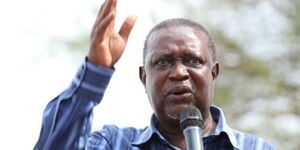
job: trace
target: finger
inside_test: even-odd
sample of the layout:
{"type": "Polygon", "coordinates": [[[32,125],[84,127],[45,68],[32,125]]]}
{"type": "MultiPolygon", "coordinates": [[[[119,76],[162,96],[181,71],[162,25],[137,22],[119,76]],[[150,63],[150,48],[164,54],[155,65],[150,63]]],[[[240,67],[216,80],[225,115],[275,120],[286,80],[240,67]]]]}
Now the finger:
{"type": "Polygon", "coordinates": [[[112,11],[115,10],[116,6],[116,0],[106,0],[105,3],[105,7],[104,5],[103,9],[99,15],[99,18],[100,20],[106,16],[112,11]]]}
{"type": "Polygon", "coordinates": [[[98,10],[97,18],[100,17],[104,10],[104,8],[107,4],[107,0],[105,0],[102,4],[99,11],[98,10]]]}
{"type": "Polygon", "coordinates": [[[110,9],[109,13],[112,13],[114,17],[113,18],[110,22],[107,28],[106,36],[109,37],[113,32],[115,23],[116,9],[116,0],[107,0],[111,3],[108,4],[108,7],[110,7],[110,9]]]}
{"type": "Polygon", "coordinates": [[[102,41],[106,38],[106,37],[111,31],[109,30],[109,26],[112,22],[114,19],[114,13],[111,13],[105,17],[98,26],[95,27],[96,37],[97,41],[96,39],[97,42],[102,41]]]}
{"type": "Polygon", "coordinates": [[[117,12],[113,11],[110,13],[114,16],[113,17],[110,21],[107,27],[106,26],[107,30],[106,28],[106,33],[105,33],[107,38],[108,37],[114,32],[115,19],[116,13],[117,12]]]}
{"type": "Polygon", "coordinates": [[[107,4],[107,0],[106,0],[102,3],[97,15],[96,22],[95,23],[99,20],[101,20],[101,17],[105,8],[107,4]]]}
{"type": "Polygon", "coordinates": [[[94,26],[96,26],[101,23],[102,20],[109,14],[113,11],[115,11],[116,1],[117,0],[105,0],[105,2],[103,3],[99,12],[96,20],[94,26]]]}
{"type": "Polygon", "coordinates": [[[106,1],[108,0],[105,0],[101,5],[101,7],[99,11],[98,12],[95,22],[93,26],[93,29],[98,25],[101,19],[100,17],[106,4],[107,4],[106,1]]]}
{"type": "Polygon", "coordinates": [[[132,29],[136,21],[137,17],[135,16],[131,16],[127,17],[120,29],[119,34],[124,40],[124,41],[128,41],[127,40],[132,29]]]}

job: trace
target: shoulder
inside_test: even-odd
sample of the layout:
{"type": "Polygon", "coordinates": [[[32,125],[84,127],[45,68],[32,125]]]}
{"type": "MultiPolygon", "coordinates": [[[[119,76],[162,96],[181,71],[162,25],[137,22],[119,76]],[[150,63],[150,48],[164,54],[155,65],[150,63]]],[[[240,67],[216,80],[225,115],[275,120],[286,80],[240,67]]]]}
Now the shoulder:
{"type": "Polygon", "coordinates": [[[124,141],[131,142],[137,138],[144,130],[148,128],[148,127],[141,129],[134,128],[132,127],[120,128],[114,125],[106,125],[100,130],[96,131],[91,134],[88,141],[87,146],[88,149],[94,149],[96,150],[96,148],[105,149],[111,149],[112,145],[116,145],[117,142],[124,141]]]}
{"type": "Polygon", "coordinates": [[[275,149],[269,142],[265,140],[260,137],[256,136],[257,135],[241,132],[242,131],[233,130],[235,136],[237,140],[238,146],[239,146],[241,150],[275,150],[275,149]]]}

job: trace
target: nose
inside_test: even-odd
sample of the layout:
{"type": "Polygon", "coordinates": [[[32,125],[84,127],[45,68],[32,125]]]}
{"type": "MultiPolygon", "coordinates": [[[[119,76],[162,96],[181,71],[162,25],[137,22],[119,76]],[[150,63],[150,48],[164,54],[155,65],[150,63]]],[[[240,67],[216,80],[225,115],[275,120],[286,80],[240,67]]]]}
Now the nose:
{"type": "Polygon", "coordinates": [[[181,63],[175,63],[173,67],[170,69],[169,78],[170,80],[177,81],[181,81],[186,80],[190,78],[190,76],[187,70],[186,66],[185,66],[181,63]]]}

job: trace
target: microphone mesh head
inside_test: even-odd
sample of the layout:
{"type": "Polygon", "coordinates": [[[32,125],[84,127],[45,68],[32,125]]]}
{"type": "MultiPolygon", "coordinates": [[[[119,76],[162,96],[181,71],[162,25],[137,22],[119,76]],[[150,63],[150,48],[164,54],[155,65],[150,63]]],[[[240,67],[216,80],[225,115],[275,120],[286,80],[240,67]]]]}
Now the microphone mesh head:
{"type": "Polygon", "coordinates": [[[180,116],[180,126],[182,130],[183,130],[188,127],[192,126],[196,126],[200,128],[203,128],[203,121],[202,116],[198,108],[197,108],[193,106],[190,106],[181,111],[180,116]]]}

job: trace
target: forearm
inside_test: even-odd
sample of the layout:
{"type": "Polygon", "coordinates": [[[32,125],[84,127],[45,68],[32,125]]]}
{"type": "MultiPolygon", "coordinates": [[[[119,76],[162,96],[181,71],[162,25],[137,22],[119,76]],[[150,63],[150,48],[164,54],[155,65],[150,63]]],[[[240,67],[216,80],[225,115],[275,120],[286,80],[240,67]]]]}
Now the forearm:
{"type": "Polygon", "coordinates": [[[114,71],[115,70],[99,67],[85,62],[78,72],[70,87],[60,95],[50,102],[47,106],[44,112],[43,121],[42,127],[39,139],[34,149],[39,150],[58,149],[56,150],[74,149],[78,150],[80,149],[84,149],[89,133],[90,134],[92,119],[92,111],[95,105],[97,105],[101,100],[103,96],[105,90],[114,71]]]}

